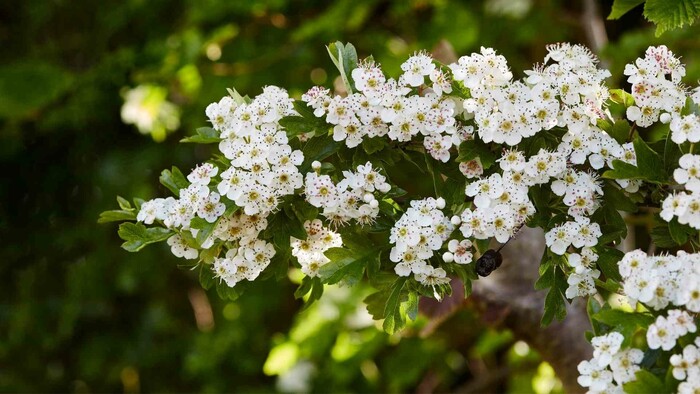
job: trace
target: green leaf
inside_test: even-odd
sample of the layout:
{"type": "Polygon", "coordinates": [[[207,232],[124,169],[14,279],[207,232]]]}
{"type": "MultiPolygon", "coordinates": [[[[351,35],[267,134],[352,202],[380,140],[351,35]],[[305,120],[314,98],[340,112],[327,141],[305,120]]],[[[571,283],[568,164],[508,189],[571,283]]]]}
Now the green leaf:
{"type": "Polygon", "coordinates": [[[179,193],[180,189],[184,189],[188,187],[189,183],[185,177],[182,173],[177,167],[173,166],[171,170],[163,170],[159,179],[161,184],[170,190],[175,196],[179,197],[179,193]]]}
{"type": "Polygon", "coordinates": [[[218,220],[212,223],[210,223],[204,219],[196,217],[191,220],[190,224],[190,228],[199,230],[197,233],[196,240],[199,246],[201,247],[211,235],[218,222],[218,220]]]}
{"type": "Polygon", "coordinates": [[[131,211],[133,211],[133,209],[129,201],[120,196],[117,196],[117,201],[119,205],[122,210],[131,211]]]}
{"type": "Polygon", "coordinates": [[[245,281],[238,282],[234,287],[230,287],[223,281],[215,281],[217,293],[221,299],[226,300],[234,301],[238,299],[244,292],[251,282],[245,281]]]}
{"type": "Polygon", "coordinates": [[[667,31],[693,24],[700,14],[700,0],[647,0],[644,9],[644,15],[648,20],[656,25],[656,31],[655,33],[657,37],[667,31]]]}
{"type": "Polygon", "coordinates": [[[625,14],[642,3],[646,0],[615,0],[612,6],[611,12],[608,16],[607,19],[611,20],[618,19],[625,14]]]}
{"type": "Polygon", "coordinates": [[[669,225],[665,223],[660,223],[652,229],[650,233],[652,241],[654,244],[661,248],[673,248],[678,245],[675,239],[671,235],[669,225]]]}
{"type": "Polygon", "coordinates": [[[665,385],[661,379],[649,371],[643,369],[636,372],[636,380],[624,384],[623,387],[625,393],[634,394],[656,394],[665,392],[665,385]]]}
{"type": "Polygon", "coordinates": [[[678,245],[684,245],[688,240],[689,235],[693,234],[694,230],[688,225],[683,225],[678,222],[677,218],[674,217],[671,222],[668,223],[669,231],[670,235],[674,242],[678,245]]]}
{"type": "Polygon", "coordinates": [[[331,136],[325,135],[323,136],[318,136],[310,139],[304,146],[302,150],[305,159],[300,169],[301,173],[306,173],[310,171],[312,161],[321,161],[337,152],[342,145],[341,142],[334,141],[331,136]]]}
{"type": "Polygon", "coordinates": [[[307,294],[308,294],[312,287],[313,283],[312,284],[313,278],[308,276],[304,276],[300,285],[295,291],[293,296],[297,299],[299,299],[303,297],[307,294]]]}
{"type": "Polygon", "coordinates": [[[466,162],[474,159],[479,158],[483,167],[486,169],[490,168],[498,157],[489,149],[488,145],[477,139],[472,139],[461,143],[458,150],[459,154],[457,158],[457,162],[466,162]]]}
{"type": "Polygon", "coordinates": [[[212,269],[211,270],[211,265],[204,264],[200,264],[199,280],[200,284],[205,290],[209,290],[215,284],[217,279],[214,277],[214,273],[212,269]]]}
{"type": "Polygon", "coordinates": [[[657,152],[653,150],[638,136],[633,143],[637,158],[637,166],[618,160],[613,160],[613,170],[605,171],[602,178],[615,179],[641,179],[650,182],[660,184],[668,182],[668,175],[664,168],[664,162],[657,152]]]}
{"type": "Polygon", "coordinates": [[[383,315],[385,316],[383,324],[383,328],[387,333],[392,334],[402,329],[405,324],[400,308],[402,291],[408,279],[407,277],[398,277],[392,286],[385,306],[383,315]]]}
{"type": "Polygon", "coordinates": [[[119,226],[118,235],[125,241],[121,247],[130,252],[135,252],[143,249],[146,245],[166,240],[167,239],[174,234],[171,230],[159,227],[148,228],[139,223],[132,223],[123,223],[119,226]]]}
{"type": "MultiPolygon", "coordinates": [[[[301,309],[302,311],[307,309],[314,303],[319,300],[322,295],[324,290],[324,286],[322,282],[318,277],[308,279],[309,285],[308,283],[309,291],[303,294],[306,294],[310,292],[309,296],[301,309]]],[[[308,277],[305,277],[304,280],[307,280],[308,277]]],[[[302,285],[304,283],[302,280],[302,285]]]]}
{"type": "MultiPolygon", "coordinates": [[[[566,276],[559,266],[563,263],[563,256],[558,256],[550,254],[551,262],[549,263],[545,262],[544,265],[550,264],[553,270],[553,274],[551,278],[540,284],[540,286],[546,283],[550,288],[545,299],[544,312],[541,321],[541,327],[547,327],[555,318],[560,321],[564,319],[567,313],[566,306],[566,299],[564,293],[568,286],[566,276]]],[[[545,272],[550,268],[545,268],[545,272]]]]}
{"type": "Polygon", "coordinates": [[[366,153],[370,155],[380,151],[387,145],[383,138],[374,137],[376,138],[367,138],[362,141],[362,146],[366,153]]]}
{"type": "MultiPolygon", "coordinates": [[[[622,89],[610,89],[610,100],[614,102],[622,105],[626,107],[632,106],[635,102],[633,96],[629,93],[622,89]]],[[[620,119],[615,123],[626,123],[629,125],[625,120],[620,119]]]]}
{"type": "Polygon", "coordinates": [[[624,255],[624,253],[618,249],[607,247],[600,247],[595,250],[599,256],[597,264],[600,269],[605,275],[608,278],[618,282],[622,279],[619,273],[618,264],[624,255]]]}
{"type": "Polygon", "coordinates": [[[616,309],[603,309],[592,316],[595,320],[610,326],[635,326],[641,328],[647,327],[654,322],[654,317],[649,314],[644,314],[636,312],[632,313],[616,309]]]}
{"type": "Polygon", "coordinates": [[[598,336],[602,334],[602,328],[601,324],[597,320],[593,319],[593,316],[600,311],[602,307],[594,297],[589,297],[586,308],[590,323],[593,330],[593,335],[598,336]]]}
{"type": "Polygon", "coordinates": [[[654,181],[662,183],[668,182],[669,177],[664,168],[664,162],[658,153],[651,149],[641,137],[637,136],[633,143],[636,154],[637,162],[637,166],[642,174],[646,175],[646,179],[650,181],[654,181]]]}
{"type": "Polygon", "coordinates": [[[332,61],[340,73],[341,78],[345,84],[348,94],[352,94],[355,88],[350,78],[352,70],[357,69],[358,58],[356,50],[352,44],[344,44],[339,41],[331,44],[326,47],[332,61]]]}
{"type": "Polygon", "coordinates": [[[98,219],[97,223],[103,223],[119,221],[135,221],[137,216],[135,212],[128,211],[122,210],[108,210],[110,211],[105,211],[101,213],[98,219]]]}
{"type": "MultiPolygon", "coordinates": [[[[54,102],[75,87],[73,83],[74,76],[64,69],[57,67],[57,61],[52,64],[39,61],[37,56],[31,62],[0,65],[0,118],[19,119],[38,115],[38,111],[54,102]]],[[[8,56],[5,61],[11,60],[8,56]]]]}
{"type": "Polygon", "coordinates": [[[604,182],[603,188],[604,196],[606,203],[610,203],[615,209],[628,212],[636,212],[638,209],[637,205],[626,195],[624,191],[620,189],[612,182],[608,180],[604,182]]]}
{"type": "Polygon", "coordinates": [[[545,299],[545,304],[544,313],[541,320],[541,326],[544,327],[548,326],[552,322],[555,316],[560,321],[564,319],[566,315],[566,302],[562,293],[557,289],[553,288],[549,290],[545,299]]]}
{"type": "Polygon", "coordinates": [[[220,134],[217,130],[209,127],[201,127],[196,130],[196,135],[184,138],[179,141],[185,143],[193,143],[204,144],[217,143],[221,141],[220,134]]]}
{"type": "Polygon", "coordinates": [[[322,266],[319,271],[319,275],[325,284],[333,284],[341,282],[349,286],[353,286],[359,282],[363,274],[365,269],[372,261],[377,259],[379,250],[375,249],[368,249],[365,254],[360,254],[356,251],[343,248],[330,248],[324,254],[331,261],[322,266]]]}
{"type": "Polygon", "coordinates": [[[664,149],[663,153],[664,167],[667,173],[672,173],[674,169],[678,168],[680,158],[683,154],[679,145],[672,141],[671,137],[673,133],[669,132],[666,137],[664,149]]]}
{"type": "Polygon", "coordinates": [[[294,212],[298,218],[302,223],[308,220],[312,220],[318,218],[318,208],[315,207],[302,198],[298,198],[292,203],[292,208],[294,212]]]}
{"type": "Polygon", "coordinates": [[[278,122],[285,130],[287,135],[290,139],[298,135],[314,132],[317,135],[321,135],[328,130],[329,126],[320,118],[316,118],[312,113],[310,117],[295,116],[293,115],[284,117],[278,122]]]}
{"type": "Polygon", "coordinates": [[[613,125],[608,134],[613,137],[618,143],[622,144],[626,143],[629,137],[631,128],[632,127],[628,121],[623,119],[618,119],[613,125]]]}

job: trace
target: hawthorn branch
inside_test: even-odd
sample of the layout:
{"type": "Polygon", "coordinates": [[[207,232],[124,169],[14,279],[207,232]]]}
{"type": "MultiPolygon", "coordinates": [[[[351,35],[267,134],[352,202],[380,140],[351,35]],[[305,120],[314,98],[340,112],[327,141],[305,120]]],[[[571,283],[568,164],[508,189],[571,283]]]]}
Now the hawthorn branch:
{"type": "Polygon", "coordinates": [[[551,365],[562,382],[566,393],[578,393],[586,391],[577,384],[578,373],[577,366],[582,360],[592,358],[592,348],[583,335],[590,327],[584,303],[579,300],[567,306],[567,318],[561,322],[556,321],[546,328],[539,326],[544,309],[545,291],[534,291],[534,284],[538,277],[538,266],[545,247],[543,230],[526,228],[501,251],[504,263],[488,277],[473,282],[473,294],[464,301],[461,283],[453,283],[454,293],[440,304],[425,302],[421,302],[421,311],[432,317],[431,321],[420,334],[425,337],[438,328],[441,323],[463,308],[470,307],[477,309],[486,323],[499,328],[506,328],[512,331],[515,337],[526,342],[534,349],[551,365]]]}

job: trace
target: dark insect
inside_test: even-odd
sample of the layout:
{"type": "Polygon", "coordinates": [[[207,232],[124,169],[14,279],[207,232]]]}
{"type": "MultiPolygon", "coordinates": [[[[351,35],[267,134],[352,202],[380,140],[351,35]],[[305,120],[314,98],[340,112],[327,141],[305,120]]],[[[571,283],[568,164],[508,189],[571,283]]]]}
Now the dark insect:
{"type": "Polygon", "coordinates": [[[491,249],[485,252],[476,262],[476,273],[480,276],[485,277],[489,275],[502,264],[502,256],[499,251],[491,249]]]}

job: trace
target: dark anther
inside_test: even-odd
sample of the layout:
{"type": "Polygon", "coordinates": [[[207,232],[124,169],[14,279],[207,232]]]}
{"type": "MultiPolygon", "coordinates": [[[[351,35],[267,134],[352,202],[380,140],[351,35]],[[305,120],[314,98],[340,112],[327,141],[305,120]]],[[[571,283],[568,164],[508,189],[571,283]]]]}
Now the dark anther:
{"type": "Polygon", "coordinates": [[[489,275],[496,269],[500,266],[502,262],[502,258],[501,254],[497,251],[490,249],[485,252],[476,262],[476,271],[479,276],[485,277],[489,275]]]}

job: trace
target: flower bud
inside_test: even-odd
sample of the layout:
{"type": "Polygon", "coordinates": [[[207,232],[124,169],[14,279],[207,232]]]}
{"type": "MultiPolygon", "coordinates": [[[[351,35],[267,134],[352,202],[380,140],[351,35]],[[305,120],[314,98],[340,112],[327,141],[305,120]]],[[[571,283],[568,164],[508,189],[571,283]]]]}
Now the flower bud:
{"type": "Polygon", "coordinates": [[[436,205],[438,209],[444,209],[446,204],[445,199],[441,197],[436,200],[436,205]]]}
{"type": "Polygon", "coordinates": [[[450,263],[454,261],[454,255],[450,252],[445,252],[442,257],[445,263],[450,263]]]}
{"type": "Polygon", "coordinates": [[[456,226],[460,225],[461,223],[461,218],[459,216],[455,215],[451,217],[451,223],[456,226]]]}

